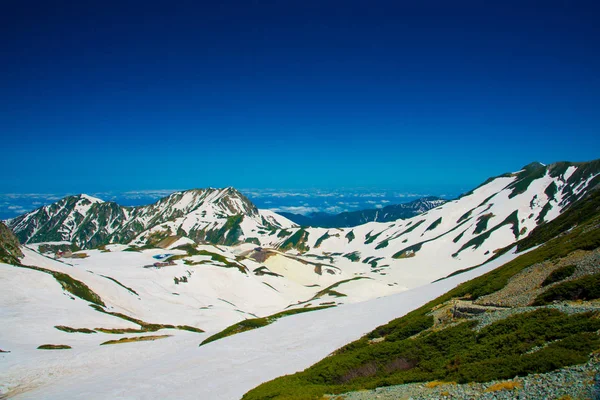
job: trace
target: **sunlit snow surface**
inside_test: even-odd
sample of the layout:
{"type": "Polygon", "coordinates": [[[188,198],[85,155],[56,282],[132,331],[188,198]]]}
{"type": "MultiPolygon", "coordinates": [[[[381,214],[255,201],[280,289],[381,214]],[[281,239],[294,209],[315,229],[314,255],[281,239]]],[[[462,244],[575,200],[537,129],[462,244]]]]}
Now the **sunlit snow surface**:
{"type": "Polygon", "coordinates": [[[517,256],[511,252],[477,269],[440,281],[394,295],[320,311],[286,317],[264,328],[236,335],[199,347],[197,346],[207,335],[175,331],[174,336],[163,340],[98,347],[96,335],[72,334],[42,329],[43,320],[56,324],[56,313],[68,309],[69,313],[64,313],[65,323],[87,320],[97,324],[107,324],[109,318],[94,312],[81,301],[69,299],[52,285],[51,278],[37,277],[34,272],[19,269],[17,273],[4,264],[0,272],[0,278],[29,288],[22,298],[9,302],[6,295],[2,295],[2,315],[3,322],[13,313],[20,311],[30,316],[19,325],[1,329],[0,343],[10,344],[12,352],[0,356],[0,380],[4,390],[12,389],[15,398],[28,399],[102,399],[111,398],[134,399],[238,399],[246,392],[261,383],[282,375],[292,373],[306,368],[338,348],[378,326],[403,315],[444,293],[458,284],[489,271],[517,256]],[[50,351],[36,350],[32,343],[52,343],[67,341],[72,344],[72,350],[50,351]],[[36,277],[40,282],[33,287],[24,283],[36,277]],[[65,315],[79,313],[78,317],[65,315]]]}

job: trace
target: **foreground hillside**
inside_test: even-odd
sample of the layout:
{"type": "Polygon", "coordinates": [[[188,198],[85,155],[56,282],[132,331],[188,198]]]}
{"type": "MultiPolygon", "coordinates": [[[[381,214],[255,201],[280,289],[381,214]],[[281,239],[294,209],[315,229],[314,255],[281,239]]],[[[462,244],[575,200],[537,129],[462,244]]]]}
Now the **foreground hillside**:
{"type": "MultiPolygon", "coordinates": [[[[600,192],[596,190],[553,222],[536,229],[530,237],[518,243],[518,250],[534,249],[497,269],[463,284],[403,317],[381,326],[360,339],[343,347],[313,366],[299,373],[274,380],[248,393],[243,399],[283,398],[288,399],[316,399],[324,395],[415,382],[430,382],[425,385],[404,385],[370,393],[381,398],[429,398],[433,395],[483,396],[486,392],[513,390],[506,398],[553,398],[578,392],[583,395],[598,395],[593,377],[597,370],[597,358],[592,353],[600,351],[600,213],[600,192]],[[587,384],[577,388],[568,382],[555,377],[562,385],[536,385],[538,378],[520,378],[535,374],[546,373],[567,366],[587,363],[583,370],[591,374],[587,384]],[[510,380],[479,386],[479,392],[449,383],[489,382],[499,380],[510,380]],[[519,391],[524,385],[538,392],[519,391]],[[550,240],[538,248],[532,247],[550,240]]],[[[354,399],[369,398],[368,392],[335,397],[354,399]]]]}

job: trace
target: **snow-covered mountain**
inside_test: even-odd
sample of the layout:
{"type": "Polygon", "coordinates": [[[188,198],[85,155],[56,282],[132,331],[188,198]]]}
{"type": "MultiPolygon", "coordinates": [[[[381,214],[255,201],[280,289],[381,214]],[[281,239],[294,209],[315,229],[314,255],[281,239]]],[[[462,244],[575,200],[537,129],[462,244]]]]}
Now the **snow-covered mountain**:
{"type": "MultiPolygon", "coordinates": [[[[257,209],[233,188],[181,191],[146,207],[123,207],[83,195],[74,196],[7,222],[25,244],[13,259],[0,264],[0,317],[8,328],[0,329],[0,349],[12,352],[0,354],[6,366],[0,367],[0,394],[43,389],[44,385],[68,384],[70,375],[95,373],[99,361],[105,371],[115,357],[125,363],[138,359],[138,349],[160,348],[182,363],[202,340],[236,322],[283,312],[329,307],[359,303],[421,287],[452,273],[485,263],[490,266],[515,257],[514,249],[491,261],[492,257],[528,234],[536,227],[554,219],[599,184],[600,161],[584,163],[531,164],[516,172],[493,178],[467,194],[408,219],[389,222],[373,222],[350,228],[303,228],[272,212],[257,209]],[[51,241],[68,247],[73,243],[86,249],[60,257],[41,243],[51,241]],[[63,345],[72,347],[71,355],[49,354],[41,363],[39,345],[63,345]],[[98,345],[164,339],[167,344],[136,343],[122,346],[98,345]],[[70,368],[63,367],[68,356],[70,368]]],[[[351,330],[353,337],[341,336],[320,350],[311,362],[395,315],[393,304],[411,304],[403,312],[431,298],[415,296],[416,292],[384,302],[392,307],[380,316],[375,302],[367,314],[379,315],[367,324],[357,322],[351,330]]],[[[228,343],[241,343],[240,339],[225,338],[223,344],[203,346],[199,349],[216,349],[215,358],[222,358],[228,343]]],[[[144,349],[143,364],[162,363],[151,351],[144,349]]],[[[17,244],[8,231],[1,244],[17,244]]],[[[199,359],[213,350],[197,350],[199,359]]],[[[294,343],[292,331],[284,343],[294,343]]],[[[336,314],[339,319],[347,318],[347,314],[336,314]]],[[[245,362],[252,364],[253,352],[245,362]]],[[[308,367],[306,360],[296,365],[308,367]]],[[[309,324],[317,319],[305,317],[309,324]]],[[[52,398],[62,398],[60,391],[52,398]]],[[[482,273],[479,267],[471,273],[482,273]]]]}
{"type": "Polygon", "coordinates": [[[112,202],[106,202],[84,194],[65,198],[57,202],[10,220],[5,221],[22,243],[57,242],[65,241],[70,242],[81,248],[91,248],[111,243],[157,244],[162,240],[176,235],[185,236],[198,242],[206,241],[215,244],[236,244],[245,240],[257,242],[256,237],[263,232],[295,226],[292,222],[268,210],[259,210],[244,196],[232,187],[223,189],[197,189],[174,193],[149,206],[124,207],[112,202]]]}
{"type": "Polygon", "coordinates": [[[357,274],[370,277],[386,276],[392,283],[411,287],[418,281],[423,284],[423,279],[437,279],[460,269],[480,264],[494,256],[497,252],[524,237],[534,228],[557,217],[567,207],[600,183],[600,160],[584,163],[573,163],[563,162],[547,165],[532,163],[515,172],[491,178],[477,188],[454,200],[409,219],[385,223],[372,222],[351,228],[332,229],[318,228],[289,228],[289,235],[275,245],[281,249],[314,258],[327,259],[335,265],[341,264],[344,258],[353,261],[356,267],[344,267],[344,271],[353,268],[357,274]]]}
{"type": "Polygon", "coordinates": [[[288,213],[279,213],[299,225],[306,226],[332,228],[347,227],[351,227],[371,222],[388,222],[413,217],[443,204],[447,201],[440,198],[430,196],[425,197],[406,203],[390,205],[384,207],[380,209],[369,209],[357,211],[343,212],[338,214],[318,213],[314,213],[307,215],[288,213]]]}

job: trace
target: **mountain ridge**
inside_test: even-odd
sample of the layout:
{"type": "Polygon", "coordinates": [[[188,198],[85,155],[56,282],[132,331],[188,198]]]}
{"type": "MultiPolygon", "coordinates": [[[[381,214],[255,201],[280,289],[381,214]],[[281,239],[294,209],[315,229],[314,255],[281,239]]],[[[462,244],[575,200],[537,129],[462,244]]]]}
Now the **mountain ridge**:
{"type": "Polygon", "coordinates": [[[106,202],[84,194],[68,196],[51,205],[45,206],[26,214],[6,221],[9,226],[22,243],[69,241],[82,248],[91,248],[110,243],[127,243],[136,239],[145,232],[149,235],[157,235],[168,236],[180,234],[199,241],[213,237],[212,243],[224,244],[226,231],[216,237],[210,233],[218,232],[233,216],[241,216],[228,231],[239,228],[243,218],[255,225],[249,229],[255,231],[259,228],[270,230],[277,228],[294,226],[291,222],[268,211],[260,211],[243,194],[231,187],[220,189],[193,189],[173,193],[147,206],[122,206],[110,201],[106,202]],[[176,227],[171,223],[181,219],[176,227]]]}
{"type": "Polygon", "coordinates": [[[409,218],[427,211],[445,203],[445,200],[435,196],[426,196],[410,202],[388,205],[381,208],[367,209],[355,211],[348,211],[336,214],[322,213],[313,213],[306,215],[283,212],[278,212],[279,214],[300,225],[305,226],[328,228],[351,227],[363,224],[369,222],[387,222],[409,218]]]}

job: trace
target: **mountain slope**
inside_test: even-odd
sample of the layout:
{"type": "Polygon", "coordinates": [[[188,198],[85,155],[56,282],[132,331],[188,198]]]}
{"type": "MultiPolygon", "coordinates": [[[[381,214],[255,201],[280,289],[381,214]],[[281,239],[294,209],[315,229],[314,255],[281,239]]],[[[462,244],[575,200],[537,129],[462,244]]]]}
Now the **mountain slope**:
{"type": "Polygon", "coordinates": [[[10,230],[0,221],[0,262],[11,264],[19,264],[19,259],[23,257],[23,253],[20,249],[20,244],[18,240],[10,230]]]}
{"type": "Polygon", "coordinates": [[[505,174],[489,179],[477,188],[454,200],[412,218],[385,223],[373,222],[350,228],[329,229],[308,227],[289,229],[289,234],[276,244],[281,249],[307,257],[324,257],[347,270],[345,259],[356,265],[366,264],[367,268],[354,268],[359,275],[377,278],[382,276],[394,283],[402,282],[407,287],[423,284],[426,279],[438,279],[460,269],[481,264],[492,257],[496,252],[525,237],[535,228],[556,218],[571,204],[597,186],[600,181],[600,160],[581,163],[562,162],[546,166],[539,163],[533,163],[514,173],[505,174]]]}
{"type": "Polygon", "coordinates": [[[199,242],[204,241],[216,244],[234,244],[257,235],[259,231],[271,231],[275,229],[292,227],[293,223],[282,217],[268,211],[260,211],[244,196],[233,188],[224,189],[198,189],[174,193],[148,206],[124,207],[112,202],[106,202],[86,195],[70,196],[63,199],[58,202],[7,221],[7,225],[11,228],[22,243],[32,243],[66,241],[74,244],[81,248],[91,248],[110,243],[118,243],[155,244],[166,237],[178,235],[188,237],[199,242]]]}
{"type": "MultiPolygon", "coordinates": [[[[97,398],[116,397],[125,391],[150,397],[209,398],[216,389],[227,398],[236,398],[266,379],[304,369],[346,343],[450,290],[457,284],[491,270],[516,257],[514,250],[503,252],[519,238],[519,248],[528,249],[564,232],[591,232],[590,226],[577,230],[597,208],[573,206],[573,201],[594,192],[598,171],[594,163],[547,166],[533,164],[520,171],[493,178],[471,192],[416,217],[387,223],[375,222],[344,229],[297,227],[271,212],[252,209],[241,202],[229,209],[218,201],[228,190],[214,190],[201,201],[202,193],[181,192],[138,211],[117,206],[110,213],[88,212],[108,206],[99,200],[79,197],[74,201],[86,203],[69,208],[89,209],[80,216],[65,211],[64,224],[34,225],[36,233],[47,230],[86,240],[133,232],[127,245],[114,244],[77,252],[54,259],[43,254],[49,246],[30,243],[21,249],[24,255],[17,266],[0,264],[0,315],[8,328],[0,331],[1,349],[11,351],[0,355],[6,366],[0,369],[0,394],[28,391],[23,397],[72,398],[97,393],[97,398]],[[254,324],[273,315],[333,306],[339,307],[282,318],[261,329],[226,337],[198,348],[204,340],[229,326],[254,324]],[[193,226],[204,229],[204,238],[221,242],[244,242],[255,235],[262,248],[251,242],[230,246],[199,244],[190,239],[193,226]],[[35,348],[45,344],[72,346],[72,350],[50,353],[35,348]],[[114,384],[116,377],[128,376],[121,386],[114,384]],[[142,340],[147,342],[106,346],[102,343],[128,343],[142,340]],[[575,209],[582,218],[573,218],[575,209]]],[[[504,285],[523,265],[520,261],[474,285],[462,288],[483,304],[507,300],[504,285]]],[[[579,242],[566,235],[558,248],[570,253],[579,242]]],[[[542,253],[545,258],[565,254],[542,253]]]]}
{"type": "MultiPolygon", "coordinates": [[[[306,370],[265,383],[245,395],[243,399],[318,399],[325,395],[392,385],[401,385],[389,392],[392,399],[407,396],[403,383],[432,381],[431,385],[410,389],[413,396],[429,398],[433,393],[428,389],[453,381],[460,383],[486,382],[548,372],[564,366],[587,363],[591,354],[600,344],[600,337],[597,332],[600,327],[600,305],[592,300],[600,298],[596,283],[600,278],[600,190],[595,190],[574,204],[554,221],[536,228],[529,241],[519,242],[518,247],[528,248],[530,243],[548,240],[545,244],[486,274],[466,282],[405,316],[379,327],[360,339],[341,348],[306,370]],[[565,305],[548,305],[554,300],[573,301],[565,305]],[[567,269],[573,272],[558,276],[555,272],[567,269]],[[578,285],[588,282],[584,291],[578,285]]],[[[558,386],[567,395],[572,388],[558,386]]],[[[522,385],[523,377],[515,382],[522,385]]],[[[529,382],[536,382],[536,375],[529,382]]]]}
{"type": "Polygon", "coordinates": [[[336,214],[316,213],[305,215],[282,212],[279,214],[300,225],[316,227],[333,228],[351,227],[375,221],[380,222],[387,222],[410,218],[446,203],[446,201],[436,197],[425,197],[411,202],[386,206],[380,209],[370,209],[336,214]]]}

